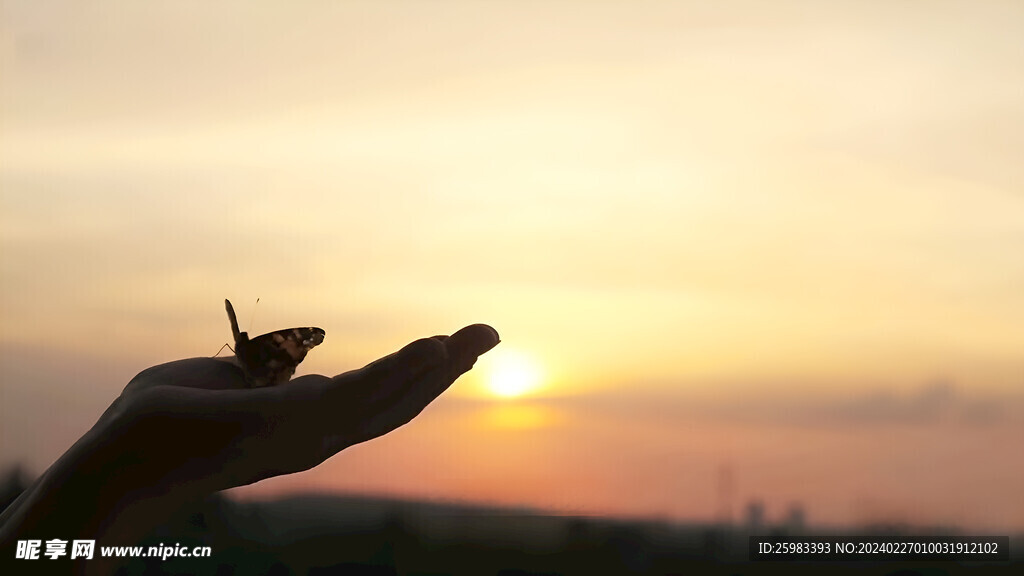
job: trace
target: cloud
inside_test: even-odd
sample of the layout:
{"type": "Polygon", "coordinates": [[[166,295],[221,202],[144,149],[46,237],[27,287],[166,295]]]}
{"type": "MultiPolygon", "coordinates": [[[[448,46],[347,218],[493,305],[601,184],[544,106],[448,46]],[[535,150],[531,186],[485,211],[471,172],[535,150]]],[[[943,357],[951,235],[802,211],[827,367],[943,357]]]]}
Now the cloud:
{"type": "Polygon", "coordinates": [[[846,392],[842,395],[825,392],[813,395],[798,391],[765,386],[765,393],[724,393],[711,399],[676,393],[670,397],[637,393],[625,398],[608,395],[555,399],[553,403],[567,411],[624,419],[640,418],[679,422],[694,421],[716,421],[741,424],[852,428],[870,426],[915,425],[926,426],[948,424],[979,426],[1024,422],[1024,396],[1004,392],[972,390],[941,377],[909,390],[878,387],[856,392],[846,392]]]}
{"type": "Polygon", "coordinates": [[[899,394],[886,390],[876,390],[863,395],[843,400],[822,403],[821,416],[838,421],[859,424],[908,423],[933,423],[941,421],[957,422],[982,425],[1002,421],[1022,412],[1022,403],[1020,398],[998,395],[993,393],[969,395],[951,381],[942,379],[930,382],[910,393],[899,394]]]}

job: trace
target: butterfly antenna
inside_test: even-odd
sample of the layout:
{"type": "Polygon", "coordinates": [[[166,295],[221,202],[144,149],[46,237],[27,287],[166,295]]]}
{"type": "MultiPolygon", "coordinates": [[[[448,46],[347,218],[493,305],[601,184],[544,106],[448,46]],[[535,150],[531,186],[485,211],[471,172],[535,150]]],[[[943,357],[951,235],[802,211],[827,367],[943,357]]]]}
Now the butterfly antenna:
{"type": "Polygon", "coordinates": [[[254,319],[255,313],[256,308],[260,299],[259,300],[259,296],[254,304],[250,317],[250,323],[248,327],[248,331],[251,332],[251,327],[254,319]]]}

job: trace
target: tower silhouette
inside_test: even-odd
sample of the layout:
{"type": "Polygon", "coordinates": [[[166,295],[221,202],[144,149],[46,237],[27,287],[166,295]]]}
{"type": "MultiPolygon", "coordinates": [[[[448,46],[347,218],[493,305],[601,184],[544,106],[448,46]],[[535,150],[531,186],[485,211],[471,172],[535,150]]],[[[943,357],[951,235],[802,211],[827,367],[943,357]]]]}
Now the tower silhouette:
{"type": "Polygon", "coordinates": [[[717,519],[720,524],[731,524],[733,520],[733,503],[735,487],[734,471],[730,463],[722,463],[719,467],[717,481],[717,493],[718,504],[717,519]]]}

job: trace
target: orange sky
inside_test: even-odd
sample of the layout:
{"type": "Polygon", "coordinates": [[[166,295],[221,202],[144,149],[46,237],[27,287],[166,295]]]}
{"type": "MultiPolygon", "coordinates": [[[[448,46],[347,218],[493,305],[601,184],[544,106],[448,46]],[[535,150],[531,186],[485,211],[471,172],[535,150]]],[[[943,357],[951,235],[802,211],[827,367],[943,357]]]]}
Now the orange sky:
{"type": "Polygon", "coordinates": [[[220,301],[232,297],[244,325],[258,296],[253,333],[311,323],[327,329],[327,341],[302,365],[305,371],[338,372],[364,363],[418,337],[484,321],[498,328],[505,347],[533,360],[542,378],[527,400],[488,403],[487,361],[408,429],[345,454],[309,474],[262,483],[244,492],[253,496],[303,486],[514,502],[608,513],[711,517],[720,467],[735,468],[738,500],[761,497],[781,511],[789,501],[805,501],[811,520],[850,522],[875,514],[967,523],[1024,526],[1023,469],[987,445],[1009,446],[1020,438],[1024,308],[1024,49],[1024,8],[1017,2],[934,2],[927,8],[881,2],[444,2],[252,3],[4,2],[0,21],[0,352],[6,374],[0,381],[0,462],[20,460],[40,471],[75,439],[139,368],[167,360],[213,353],[230,335],[220,301]],[[895,438],[885,458],[871,446],[895,438]],[[850,454],[842,466],[829,454],[850,454]]]}

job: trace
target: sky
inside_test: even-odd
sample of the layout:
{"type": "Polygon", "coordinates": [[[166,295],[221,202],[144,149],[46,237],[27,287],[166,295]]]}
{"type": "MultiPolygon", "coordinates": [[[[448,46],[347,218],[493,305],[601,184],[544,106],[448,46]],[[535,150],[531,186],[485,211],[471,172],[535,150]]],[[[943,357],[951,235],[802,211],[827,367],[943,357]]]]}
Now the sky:
{"type": "Polygon", "coordinates": [[[1024,529],[1024,463],[1010,457],[1024,430],[1024,7],[1020,2],[306,2],[46,2],[1,0],[0,16],[0,465],[20,462],[37,475],[87,429],[137,371],[181,357],[212,355],[231,336],[221,300],[230,298],[252,334],[298,325],[320,325],[328,335],[299,371],[335,373],[358,367],[417,338],[484,321],[498,328],[503,343],[413,423],[389,436],[346,451],[314,470],[236,490],[238,497],[261,498],[296,490],[351,491],[532,506],[565,512],[701,519],[740,515],[746,501],[763,500],[771,520],[798,503],[813,523],[904,521],[1024,529]],[[494,380],[518,368],[536,376],[514,399],[495,394],[494,380]]]}

